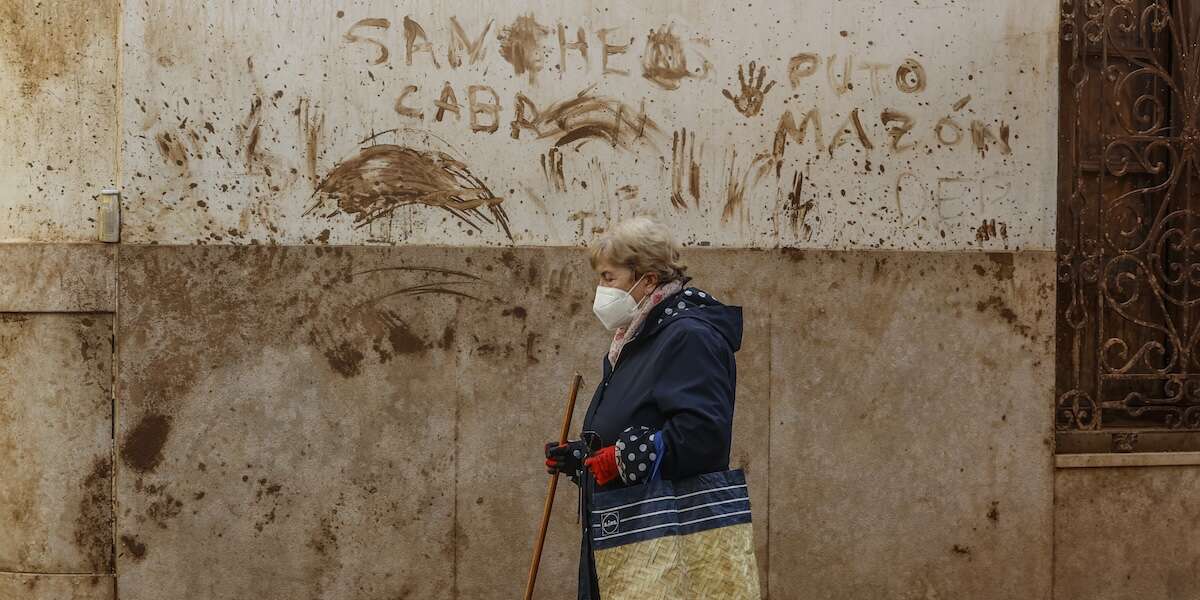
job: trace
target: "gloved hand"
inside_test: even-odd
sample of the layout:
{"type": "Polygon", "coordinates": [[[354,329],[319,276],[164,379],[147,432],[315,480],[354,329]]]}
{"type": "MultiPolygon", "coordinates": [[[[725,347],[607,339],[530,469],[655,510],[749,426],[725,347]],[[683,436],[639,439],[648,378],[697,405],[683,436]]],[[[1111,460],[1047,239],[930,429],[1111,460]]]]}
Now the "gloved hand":
{"type": "Polygon", "coordinates": [[[627,485],[642,483],[650,479],[654,472],[654,468],[664,449],[660,432],[642,426],[628,428],[622,432],[615,445],[602,448],[585,460],[585,464],[598,484],[603,486],[618,478],[627,485]]]}
{"type": "Polygon", "coordinates": [[[560,473],[573,477],[582,471],[584,462],[588,455],[589,449],[586,443],[581,440],[575,440],[562,444],[556,441],[549,442],[545,445],[546,467],[548,473],[552,475],[560,473]]]}

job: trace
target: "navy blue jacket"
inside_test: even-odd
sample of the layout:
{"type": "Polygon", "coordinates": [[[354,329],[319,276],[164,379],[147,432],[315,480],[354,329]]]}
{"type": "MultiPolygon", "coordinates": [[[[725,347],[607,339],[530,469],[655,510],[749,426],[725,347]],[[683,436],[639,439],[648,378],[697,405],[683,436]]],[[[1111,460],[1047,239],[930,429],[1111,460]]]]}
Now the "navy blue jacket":
{"type": "MultiPolygon", "coordinates": [[[[648,315],[639,333],[625,344],[615,368],[610,364],[606,350],[603,362],[603,380],[599,383],[586,413],[582,432],[594,432],[602,446],[614,444],[619,434],[629,426],[644,426],[662,433],[666,448],[660,464],[660,478],[671,480],[728,469],[735,398],[736,373],[735,352],[740,348],[742,333],[742,308],[723,305],[709,294],[694,287],[687,287],[662,301],[648,315]]],[[[581,483],[582,538],[580,564],[579,599],[599,600],[589,539],[587,511],[592,492],[624,486],[619,477],[600,489],[586,469],[581,483]]]]}

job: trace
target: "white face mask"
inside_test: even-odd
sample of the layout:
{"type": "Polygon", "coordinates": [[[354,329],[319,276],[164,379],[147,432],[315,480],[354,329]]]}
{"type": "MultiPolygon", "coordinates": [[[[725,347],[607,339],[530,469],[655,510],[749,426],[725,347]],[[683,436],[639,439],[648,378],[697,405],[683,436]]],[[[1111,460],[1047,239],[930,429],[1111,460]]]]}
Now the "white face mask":
{"type": "MultiPolygon", "coordinates": [[[[612,331],[629,324],[636,314],[640,303],[634,300],[629,291],[600,285],[597,289],[593,307],[593,312],[607,330],[612,331]]],[[[639,279],[630,289],[636,288],[643,278],[639,279]]]]}

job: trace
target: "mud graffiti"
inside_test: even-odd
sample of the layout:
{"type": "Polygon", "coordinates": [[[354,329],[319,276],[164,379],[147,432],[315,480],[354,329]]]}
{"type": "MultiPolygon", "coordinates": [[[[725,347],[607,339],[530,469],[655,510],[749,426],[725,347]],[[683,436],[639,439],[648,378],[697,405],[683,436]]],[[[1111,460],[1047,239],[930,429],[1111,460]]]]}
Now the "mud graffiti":
{"type": "Polygon", "coordinates": [[[358,35],[357,31],[363,28],[375,28],[387,30],[390,26],[390,21],[385,18],[365,18],[357,22],[344,34],[344,38],[347,42],[352,43],[363,41],[371,45],[375,48],[377,53],[375,58],[367,61],[370,64],[377,65],[384,64],[389,59],[389,51],[386,45],[377,39],[358,35]]]}
{"type": "Polygon", "coordinates": [[[685,78],[705,78],[711,69],[711,64],[704,58],[702,67],[698,68],[695,74],[688,69],[686,49],[680,37],[674,32],[672,24],[655,30],[651,29],[648,35],[642,59],[643,77],[664,90],[677,90],[685,78]]]}
{"type": "Polygon", "coordinates": [[[538,23],[532,15],[518,16],[512,25],[503,27],[497,37],[500,45],[499,53],[512,66],[515,74],[519,76],[527,73],[530,84],[536,83],[536,74],[542,70],[544,53],[541,43],[542,39],[550,34],[550,29],[538,23]]]}
{"type": "Polygon", "coordinates": [[[482,56],[483,43],[494,21],[490,20],[486,23],[478,37],[474,41],[470,40],[457,18],[452,16],[450,20],[452,31],[451,41],[449,46],[447,59],[449,64],[456,68],[462,66],[462,59],[458,53],[465,50],[468,58],[468,64],[476,64],[482,56]]]}
{"type": "Polygon", "coordinates": [[[428,52],[433,63],[433,67],[439,67],[433,46],[421,25],[406,15],[403,22],[405,42],[405,57],[406,65],[413,66],[413,57],[415,53],[423,51],[428,52]]]}
{"type": "Polygon", "coordinates": [[[658,132],[657,126],[646,114],[644,107],[635,109],[618,100],[593,94],[594,85],[578,92],[576,96],[553,104],[540,111],[530,99],[518,93],[515,118],[510,124],[511,137],[518,140],[522,131],[530,130],[539,138],[555,138],[555,146],[580,145],[590,140],[602,140],[618,148],[629,148],[635,141],[642,140],[654,145],[648,134],[658,132]]]}
{"type": "Polygon", "coordinates": [[[881,74],[891,71],[893,76],[890,80],[898,91],[907,94],[916,94],[924,91],[929,83],[925,66],[914,58],[907,58],[893,68],[893,63],[859,59],[855,54],[842,55],[832,54],[826,56],[813,52],[804,52],[792,56],[788,62],[788,81],[792,88],[798,88],[823,71],[824,81],[819,77],[814,81],[816,85],[824,85],[836,96],[842,96],[857,89],[869,90],[875,97],[881,94],[884,81],[889,81],[881,74]],[[862,83],[861,72],[866,74],[866,85],[856,87],[856,83],[862,83]]]}
{"type": "Polygon", "coordinates": [[[335,209],[320,216],[330,218],[341,212],[352,215],[356,229],[391,214],[400,207],[417,204],[443,209],[476,231],[483,231],[477,220],[497,226],[512,240],[507,215],[501,205],[504,199],[494,195],[482,181],[472,174],[465,164],[440,151],[422,151],[391,144],[381,144],[367,147],[354,156],[340,163],[324,177],[313,194],[315,201],[303,214],[307,215],[331,202],[335,203],[335,209]]]}
{"type": "MultiPolygon", "coordinates": [[[[928,131],[928,138],[914,138],[918,121],[905,113],[890,109],[880,112],[878,121],[865,120],[862,108],[853,108],[840,124],[827,146],[823,135],[822,114],[818,108],[813,108],[798,119],[792,110],[784,110],[775,132],[772,154],[776,160],[783,159],[789,140],[803,146],[811,135],[812,145],[817,153],[825,153],[832,158],[840,147],[855,142],[864,150],[870,151],[876,148],[875,140],[881,136],[872,131],[881,127],[891,142],[884,147],[891,152],[899,153],[912,149],[920,143],[931,149],[953,149],[966,139],[968,130],[951,114],[944,115],[928,131]]],[[[1009,141],[1011,134],[1010,126],[1002,120],[997,126],[978,119],[970,120],[971,145],[985,157],[989,147],[994,146],[1004,155],[1010,155],[1013,151],[1009,141]]],[[[968,97],[955,104],[956,111],[961,109],[968,97]]]]}

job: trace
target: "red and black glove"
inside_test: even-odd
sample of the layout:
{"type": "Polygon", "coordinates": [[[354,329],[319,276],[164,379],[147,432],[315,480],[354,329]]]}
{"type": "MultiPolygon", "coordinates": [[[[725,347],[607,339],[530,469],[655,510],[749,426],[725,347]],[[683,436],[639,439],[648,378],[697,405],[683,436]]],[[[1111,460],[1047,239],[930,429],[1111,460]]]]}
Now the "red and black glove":
{"type": "Polygon", "coordinates": [[[548,442],[545,446],[546,465],[547,473],[553,475],[561,473],[571,477],[577,476],[583,469],[584,461],[590,452],[586,443],[580,439],[562,444],[556,441],[548,442]]]}

